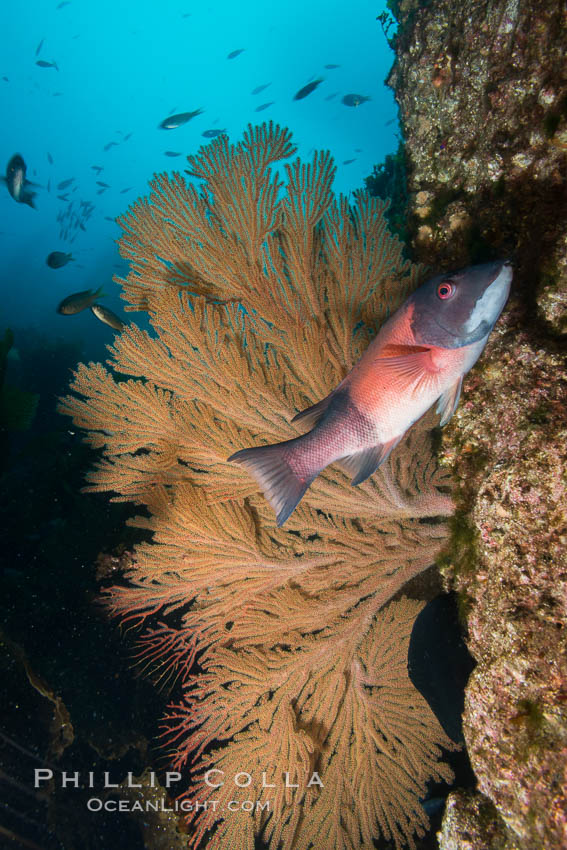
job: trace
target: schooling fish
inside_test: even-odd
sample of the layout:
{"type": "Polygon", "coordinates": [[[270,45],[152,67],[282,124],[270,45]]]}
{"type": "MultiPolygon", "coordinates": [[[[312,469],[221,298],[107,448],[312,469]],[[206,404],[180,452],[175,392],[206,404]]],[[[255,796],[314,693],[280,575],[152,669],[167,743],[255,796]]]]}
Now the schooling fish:
{"type": "Polygon", "coordinates": [[[302,99],[306,97],[311,93],[324,81],[320,78],[311,82],[310,82],[300,89],[294,96],[293,100],[298,100],[302,99]]]}
{"type": "Polygon", "coordinates": [[[91,306],[95,303],[97,299],[104,296],[102,285],[94,293],[91,289],[72,294],[61,301],[57,308],[57,312],[63,315],[74,315],[91,306]]]}
{"type": "Polygon", "coordinates": [[[125,325],[119,317],[115,313],[105,306],[98,304],[92,304],[90,309],[93,314],[102,322],[118,331],[122,331],[125,325]]]}
{"type": "Polygon", "coordinates": [[[342,99],[342,103],[347,106],[352,107],[356,107],[372,99],[368,96],[364,96],[359,94],[346,94],[342,99]]]}
{"type": "Polygon", "coordinates": [[[37,185],[31,182],[26,179],[26,173],[27,167],[21,155],[15,154],[8,163],[5,177],[0,177],[0,182],[5,183],[12,198],[19,203],[24,203],[35,209],[33,200],[36,193],[29,190],[29,187],[37,185]]]}
{"type": "Polygon", "coordinates": [[[302,420],[313,428],[308,433],[282,443],[239,450],[227,460],[242,464],[253,475],[276,513],[278,527],[287,520],[312,482],[327,465],[339,460],[353,476],[352,485],[362,483],[383,463],[410,427],[437,401],[436,411],[441,417],[440,425],[447,424],[457,406],[463,377],[477,361],[508,298],[513,273],[510,262],[493,262],[470,267],[450,275],[438,275],[420,286],[386,322],[359,361],[329,396],[295,416],[292,421],[302,420]]]}
{"type": "Polygon", "coordinates": [[[273,102],[267,102],[258,106],[255,110],[257,112],[263,111],[268,108],[275,103],[273,102]]]}
{"type": "Polygon", "coordinates": [[[35,64],[40,67],[43,68],[53,68],[58,71],[59,70],[57,65],[56,62],[50,62],[43,60],[38,60],[35,64]]]}
{"type": "Polygon", "coordinates": [[[49,254],[46,260],[46,264],[51,268],[55,269],[60,268],[64,266],[69,262],[73,260],[72,254],[58,251],[54,251],[49,254]]]}
{"type": "Polygon", "coordinates": [[[240,48],[242,49],[237,49],[232,51],[227,55],[227,59],[233,59],[240,55],[240,54],[244,52],[245,48],[240,48]]]}
{"type": "Polygon", "coordinates": [[[203,132],[202,136],[206,138],[214,138],[221,134],[226,133],[226,129],[210,129],[203,132]]]}
{"type": "Polygon", "coordinates": [[[198,109],[191,112],[177,113],[179,114],[172,115],[162,121],[157,127],[161,129],[173,129],[178,128],[203,112],[203,109],[198,109]]]}

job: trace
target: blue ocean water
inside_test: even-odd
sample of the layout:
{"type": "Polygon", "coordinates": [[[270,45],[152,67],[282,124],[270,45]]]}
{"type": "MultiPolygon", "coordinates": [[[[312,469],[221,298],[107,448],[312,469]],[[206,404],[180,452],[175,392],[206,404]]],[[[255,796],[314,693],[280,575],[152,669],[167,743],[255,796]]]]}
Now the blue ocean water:
{"type": "Polygon", "coordinates": [[[56,305],[71,292],[105,285],[104,304],[121,313],[122,305],[112,275],[126,268],[115,247],[120,230],[113,221],[137,196],[147,194],[147,182],[155,172],[184,170],[185,156],[209,141],[201,134],[210,129],[223,129],[237,142],[247,124],[271,119],[289,127],[303,159],[315,149],[330,149],[338,164],[335,191],[346,193],[363,186],[364,177],[397,146],[397,110],[392,93],[383,83],[394,57],[376,17],[385,9],[385,2],[359,0],[349,3],[292,0],[286,4],[247,2],[200,3],[146,0],[30,0],[7,5],[3,12],[0,59],[0,173],[14,153],[20,153],[26,162],[28,179],[37,182],[36,210],[12,200],[4,185],[0,187],[0,327],[35,328],[49,336],[82,342],[86,356],[104,357],[103,342],[112,342],[113,330],[99,323],[88,310],[73,317],[57,315],[56,305]],[[94,203],[94,210],[82,228],[70,228],[66,239],[57,218],[73,202],[71,212],[80,213],[79,201],[94,203]],[[175,130],[157,128],[169,114],[203,109],[202,114],[175,130]],[[75,261],[55,271],[45,264],[50,251],[72,251],[75,261]],[[356,108],[345,106],[340,99],[351,92],[372,98],[356,108]],[[294,101],[294,94],[311,80],[324,80],[308,97],[294,101]],[[74,176],[75,182],[59,191],[56,186],[74,176]],[[41,67],[37,62],[56,63],[57,67],[41,67]],[[183,156],[169,157],[164,151],[180,152],[183,156]],[[243,51],[230,60],[229,53],[243,51]]]}

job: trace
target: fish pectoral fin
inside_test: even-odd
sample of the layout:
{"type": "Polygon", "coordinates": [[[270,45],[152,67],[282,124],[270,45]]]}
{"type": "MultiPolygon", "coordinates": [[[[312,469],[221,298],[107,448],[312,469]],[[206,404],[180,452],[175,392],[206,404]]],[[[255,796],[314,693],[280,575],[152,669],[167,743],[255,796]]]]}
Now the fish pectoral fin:
{"type": "Polygon", "coordinates": [[[441,417],[440,426],[444,426],[451,418],[457,408],[460,397],[463,377],[461,376],[458,380],[443,393],[440,397],[437,404],[436,411],[441,417]]]}
{"type": "Polygon", "coordinates": [[[399,443],[403,436],[402,434],[385,443],[376,445],[370,448],[345,457],[340,460],[340,464],[353,476],[351,485],[355,486],[361,483],[371,476],[381,464],[385,462],[397,444],[399,443]]]}
{"type": "Polygon", "coordinates": [[[389,372],[396,383],[400,382],[406,386],[411,384],[413,396],[425,390],[437,379],[439,368],[434,359],[430,347],[392,344],[383,347],[374,361],[382,370],[389,372]]]}

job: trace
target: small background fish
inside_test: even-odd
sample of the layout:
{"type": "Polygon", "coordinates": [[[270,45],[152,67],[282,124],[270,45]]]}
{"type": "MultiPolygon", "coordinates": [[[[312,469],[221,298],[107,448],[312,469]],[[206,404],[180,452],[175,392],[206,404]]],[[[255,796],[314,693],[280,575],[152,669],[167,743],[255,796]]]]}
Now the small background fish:
{"type": "Polygon", "coordinates": [[[58,251],[54,251],[49,254],[46,260],[46,263],[50,268],[55,269],[60,268],[66,265],[73,260],[72,254],[58,251]]]}
{"type": "Polygon", "coordinates": [[[57,308],[57,312],[63,315],[74,315],[92,306],[104,294],[101,286],[95,292],[91,289],[71,294],[60,302],[57,308]]]}
{"type": "Polygon", "coordinates": [[[198,109],[191,112],[178,113],[170,116],[162,121],[158,126],[161,129],[175,129],[183,125],[204,112],[202,109],[198,109]]]}
{"type": "Polygon", "coordinates": [[[313,92],[324,80],[320,78],[310,82],[301,88],[294,96],[293,100],[298,100],[303,99],[313,92]]]}

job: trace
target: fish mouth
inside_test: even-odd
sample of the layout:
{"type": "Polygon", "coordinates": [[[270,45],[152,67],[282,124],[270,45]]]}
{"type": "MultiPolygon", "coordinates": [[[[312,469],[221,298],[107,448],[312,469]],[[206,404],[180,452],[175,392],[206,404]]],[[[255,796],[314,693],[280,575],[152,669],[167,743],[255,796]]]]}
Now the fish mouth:
{"type": "MultiPolygon", "coordinates": [[[[462,345],[466,345],[472,339],[479,339],[489,334],[501,313],[508,299],[513,275],[513,268],[511,260],[507,260],[495,265],[496,267],[493,278],[476,301],[468,319],[463,325],[462,334],[462,345]]],[[[454,330],[446,327],[436,317],[435,321],[437,325],[449,334],[454,334],[454,330]]]]}

